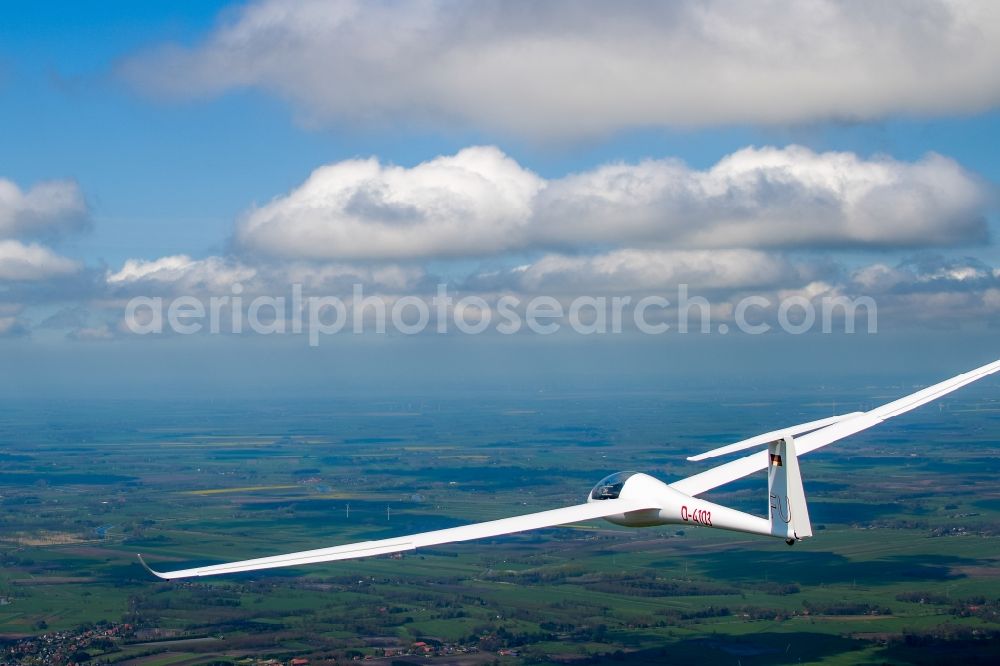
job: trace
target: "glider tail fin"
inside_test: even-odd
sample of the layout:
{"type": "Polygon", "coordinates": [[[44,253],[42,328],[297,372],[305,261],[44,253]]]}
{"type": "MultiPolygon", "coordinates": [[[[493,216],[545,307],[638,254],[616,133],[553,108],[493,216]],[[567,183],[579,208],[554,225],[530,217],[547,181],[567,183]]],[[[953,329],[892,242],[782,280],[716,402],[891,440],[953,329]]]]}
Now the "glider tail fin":
{"type": "Polygon", "coordinates": [[[812,536],[812,530],[793,437],[787,436],[782,439],[772,442],[768,446],[769,461],[768,468],[769,519],[772,535],[785,538],[790,545],[796,541],[812,536]]]}

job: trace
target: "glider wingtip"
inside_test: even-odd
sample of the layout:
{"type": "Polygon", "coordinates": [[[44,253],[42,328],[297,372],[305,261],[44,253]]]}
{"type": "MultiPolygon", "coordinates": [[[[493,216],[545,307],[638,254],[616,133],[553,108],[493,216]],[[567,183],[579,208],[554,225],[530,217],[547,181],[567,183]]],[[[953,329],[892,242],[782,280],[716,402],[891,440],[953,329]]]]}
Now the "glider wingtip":
{"type": "Polygon", "coordinates": [[[147,564],[143,557],[141,553],[137,553],[137,557],[139,562],[147,572],[160,579],[167,580],[170,579],[161,573],[154,570],[147,564]]]}

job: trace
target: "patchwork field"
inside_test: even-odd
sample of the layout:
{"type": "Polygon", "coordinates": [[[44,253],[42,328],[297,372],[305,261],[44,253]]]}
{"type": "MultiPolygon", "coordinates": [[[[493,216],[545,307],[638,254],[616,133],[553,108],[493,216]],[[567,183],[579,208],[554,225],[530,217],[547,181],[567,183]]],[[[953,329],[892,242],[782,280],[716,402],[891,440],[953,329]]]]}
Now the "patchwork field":
{"type": "MultiPolygon", "coordinates": [[[[863,395],[826,388],[808,395],[758,391],[751,404],[737,395],[705,391],[342,400],[323,404],[98,402],[5,404],[0,409],[0,623],[7,663],[63,663],[86,656],[125,664],[200,664],[265,659],[369,657],[399,662],[434,653],[442,663],[599,661],[732,663],[994,663],[1000,659],[1000,408],[994,382],[984,384],[802,460],[816,538],[789,548],[780,541],[696,528],[624,529],[600,522],[368,560],[179,583],[153,581],[134,559],[140,551],[155,565],[169,568],[251,557],[438,528],[578,503],[607,472],[635,468],[671,480],[706,468],[683,460],[686,455],[779,426],[864,407],[906,392],[909,387],[871,387],[863,395]]],[[[745,510],[765,513],[766,482],[762,474],[721,489],[711,499],[745,510]]]]}

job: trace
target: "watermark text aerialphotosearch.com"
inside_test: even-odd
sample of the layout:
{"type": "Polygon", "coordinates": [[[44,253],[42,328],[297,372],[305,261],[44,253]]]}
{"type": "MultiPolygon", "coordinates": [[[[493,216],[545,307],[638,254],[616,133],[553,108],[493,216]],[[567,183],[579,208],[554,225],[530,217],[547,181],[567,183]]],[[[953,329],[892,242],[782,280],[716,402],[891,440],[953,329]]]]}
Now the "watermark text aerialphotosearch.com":
{"type": "Polygon", "coordinates": [[[813,300],[799,294],[782,298],[753,294],[737,301],[714,304],[704,297],[690,295],[687,285],[679,285],[672,299],[660,294],[637,296],[578,296],[566,299],[548,295],[525,297],[508,294],[487,298],[471,294],[457,298],[449,293],[447,285],[438,285],[434,296],[365,294],[363,285],[354,285],[350,297],[305,295],[301,284],[292,285],[289,296],[244,296],[242,285],[235,283],[230,294],[203,298],[185,295],[170,299],[140,295],[127,302],[124,325],[133,334],[255,333],[260,335],[305,334],[311,346],[319,346],[322,336],[346,333],[396,333],[410,336],[425,333],[477,335],[488,332],[510,335],[525,332],[546,336],[566,329],[580,335],[617,334],[630,329],[652,336],[672,332],[728,333],[734,328],[742,333],[756,335],[778,330],[792,334],[841,331],[853,334],[857,321],[864,321],[863,331],[877,333],[877,305],[871,297],[824,296],[813,300]]]}

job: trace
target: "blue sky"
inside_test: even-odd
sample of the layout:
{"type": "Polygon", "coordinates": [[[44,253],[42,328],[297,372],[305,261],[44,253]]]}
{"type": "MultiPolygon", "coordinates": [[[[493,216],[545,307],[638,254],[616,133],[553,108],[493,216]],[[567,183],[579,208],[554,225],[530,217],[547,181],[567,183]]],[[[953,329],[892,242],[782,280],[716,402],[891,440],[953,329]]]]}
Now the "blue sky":
{"type": "MultiPolygon", "coordinates": [[[[709,2],[672,5],[526,4],[517,13],[500,4],[269,3],[190,2],[10,4],[0,25],[0,178],[25,197],[39,184],[57,184],[33,204],[0,203],[0,357],[23,352],[107,359],[155,341],[133,339],[122,325],[122,304],[136,294],[208,297],[234,275],[248,276],[251,292],[281,294],[300,275],[334,275],[314,282],[316,292],[340,294],[348,275],[390,298],[422,292],[438,280],[490,300],[500,294],[667,293],[682,280],[727,307],[749,293],[870,296],[878,300],[882,328],[967,337],[986,361],[995,356],[983,334],[1000,321],[1000,253],[996,245],[1000,84],[996,81],[998,16],[988,3],[922,6],[928,21],[911,20],[901,8],[865,18],[820,1],[782,8],[709,2]],[[707,256],[725,258],[703,271],[707,256]]],[[[206,356],[212,344],[201,338],[170,343],[206,356]]],[[[303,365],[316,352],[291,345],[303,365]]],[[[57,381],[72,386],[73,360],[57,381]]]]}

